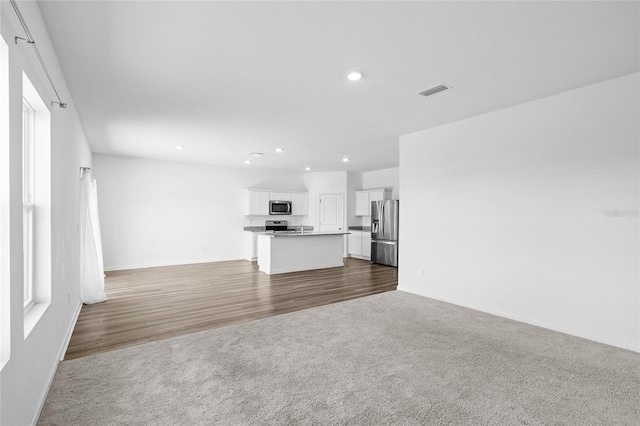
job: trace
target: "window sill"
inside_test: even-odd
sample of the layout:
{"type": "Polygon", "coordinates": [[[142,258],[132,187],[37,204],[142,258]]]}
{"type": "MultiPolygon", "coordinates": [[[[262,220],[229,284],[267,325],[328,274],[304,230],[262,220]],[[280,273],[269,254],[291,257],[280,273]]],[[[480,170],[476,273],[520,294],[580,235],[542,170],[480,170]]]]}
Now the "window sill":
{"type": "Polygon", "coordinates": [[[45,303],[36,303],[32,305],[29,309],[25,311],[24,318],[24,338],[26,339],[31,332],[35,327],[38,322],[50,304],[49,301],[45,303]]]}
{"type": "Polygon", "coordinates": [[[2,370],[8,362],[10,358],[8,353],[5,354],[4,351],[1,355],[0,353],[0,373],[2,370]]]}

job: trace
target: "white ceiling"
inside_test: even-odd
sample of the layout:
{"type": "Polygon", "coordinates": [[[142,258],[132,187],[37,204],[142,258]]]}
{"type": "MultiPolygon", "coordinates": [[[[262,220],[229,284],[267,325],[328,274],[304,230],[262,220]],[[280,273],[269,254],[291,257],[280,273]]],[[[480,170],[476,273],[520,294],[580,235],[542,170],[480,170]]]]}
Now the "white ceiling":
{"type": "Polygon", "coordinates": [[[98,153],[213,164],[220,166],[299,169],[364,171],[398,166],[398,136],[639,71],[639,2],[337,2],[39,1],[39,5],[67,81],[74,102],[94,153],[98,153]],[[422,90],[444,82],[455,88],[426,98],[416,94],[422,90]],[[356,83],[346,80],[346,73],[355,68],[365,72],[364,79],[356,83]],[[250,166],[243,164],[251,150],[266,153],[250,166]],[[283,154],[274,153],[276,147],[286,148],[283,154]],[[343,155],[353,160],[343,164],[343,155]]]}

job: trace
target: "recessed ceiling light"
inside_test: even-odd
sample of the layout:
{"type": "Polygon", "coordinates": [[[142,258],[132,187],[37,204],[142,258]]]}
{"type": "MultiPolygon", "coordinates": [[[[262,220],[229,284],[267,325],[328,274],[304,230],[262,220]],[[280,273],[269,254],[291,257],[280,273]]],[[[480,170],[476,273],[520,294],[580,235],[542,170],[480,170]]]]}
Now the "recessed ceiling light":
{"type": "Polygon", "coordinates": [[[275,151],[279,153],[284,152],[284,148],[278,147],[280,148],[276,148],[275,151]]]}
{"type": "Polygon", "coordinates": [[[305,171],[311,171],[311,168],[309,167],[305,167],[305,171]]]}
{"type": "Polygon", "coordinates": [[[177,150],[183,150],[184,148],[184,146],[180,145],[179,145],[175,147],[177,150]]]}
{"type": "Polygon", "coordinates": [[[363,71],[355,70],[353,71],[351,71],[347,76],[348,79],[352,81],[356,81],[361,80],[364,75],[363,71]]]}
{"type": "Polygon", "coordinates": [[[260,157],[264,155],[263,153],[259,152],[249,152],[249,154],[247,155],[254,157],[260,157]]]}
{"type": "Polygon", "coordinates": [[[347,157],[345,157],[341,159],[343,160],[341,161],[345,162],[349,162],[351,160],[347,157]]]}
{"type": "Polygon", "coordinates": [[[249,160],[247,160],[246,159],[245,164],[251,164],[253,163],[249,160]]]}

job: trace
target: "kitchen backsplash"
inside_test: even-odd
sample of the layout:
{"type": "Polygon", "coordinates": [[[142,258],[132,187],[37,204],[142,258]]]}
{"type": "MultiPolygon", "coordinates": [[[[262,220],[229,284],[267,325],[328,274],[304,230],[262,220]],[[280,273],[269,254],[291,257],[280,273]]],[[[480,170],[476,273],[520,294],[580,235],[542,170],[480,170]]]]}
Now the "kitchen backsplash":
{"type": "Polygon", "coordinates": [[[348,230],[361,231],[371,231],[371,227],[369,226],[363,226],[353,225],[355,226],[350,226],[349,225],[348,230]]]}

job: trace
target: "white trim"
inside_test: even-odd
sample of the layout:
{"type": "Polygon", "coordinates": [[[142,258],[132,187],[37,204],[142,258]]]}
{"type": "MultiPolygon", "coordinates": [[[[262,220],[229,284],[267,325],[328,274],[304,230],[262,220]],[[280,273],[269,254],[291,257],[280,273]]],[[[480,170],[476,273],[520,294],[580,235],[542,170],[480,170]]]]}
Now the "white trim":
{"type": "Polygon", "coordinates": [[[24,339],[26,340],[32,331],[43,316],[46,311],[49,307],[51,303],[49,302],[38,303],[36,302],[31,305],[28,309],[24,311],[24,319],[23,323],[24,333],[24,339]]]}
{"type": "Polygon", "coordinates": [[[402,288],[398,288],[398,290],[437,300],[459,306],[501,317],[532,325],[554,331],[589,340],[596,342],[605,344],[640,353],[640,346],[590,333],[581,332],[577,330],[531,319],[495,310],[473,305],[463,304],[442,298],[427,295],[415,292],[402,288]]]}
{"type": "Polygon", "coordinates": [[[10,161],[9,76],[9,47],[0,33],[0,92],[2,96],[0,103],[0,372],[11,358],[11,306],[10,301],[11,273],[11,260],[13,256],[10,249],[10,191],[10,161]]]}
{"type": "MultiPolygon", "coordinates": [[[[22,190],[23,212],[23,250],[24,254],[23,261],[23,305],[26,324],[28,313],[35,303],[35,279],[34,247],[36,242],[35,233],[35,207],[34,203],[35,195],[35,173],[36,155],[35,151],[36,145],[35,140],[36,128],[35,111],[27,98],[23,96],[22,103],[22,190]]],[[[25,326],[25,338],[28,333],[25,326]]]]}
{"type": "Polygon", "coordinates": [[[35,302],[33,298],[31,297],[26,303],[22,302],[24,303],[23,309],[25,317],[26,315],[27,317],[28,313],[30,310],[35,304],[35,302]]]}
{"type": "Polygon", "coordinates": [[[72,336],[74,330],[82,308],[82,303],[78,301],[78,304],[75,311],[71,325],[67,331],[67,333],[61,349],[59,353],[58,360],[63,361],[72,336]]]}
{"type": "Polygon", "coordinates": [[[262,270],[259,271],[262,272],[269,274],[269,275],[286,273],[293,272],[297,272],[311,270],[340,267],[344,267],[344,263],[343,262],[318,265],[311,267],[307,267],[300,269],[296,267],[276,269],[272,269],[269,273],[262,270]]]}
{"type": "Polygon", "coordinates": [[[348,257],[354,258],[362,260],[369,260],[370,262],[371,258],[370,257],[366,257],[361,255],[351,254],[349,254],[348,257]]]}
{"type": "Polygon", "coordinates": [[[104,268],[105,272],[112,271],[135,269],[140,269],[156,267],[173,266],[186,265],[204,263],[220,262],[224,261],[241,260],[248,260],[241,257],[231,257],[227,258],[215,258],[195,260],[172,262],[164,262],[141,264],[126,265],[110,266],[104,268]]]}
{"type": "Polygon", "coordinates": [[[37,426],[38,421],[48,395],[59,365],[63,358],[68,346],[74,329],[82,307],[82,303],[79,302],[76,308],[76,311],[71,322],[66,334],[65,340],[61,348],[57,359],[48,379],[46,388],[44,392],[41,396],[36,410],[31,420],[30,425],[33,426],[37,426]]]}

